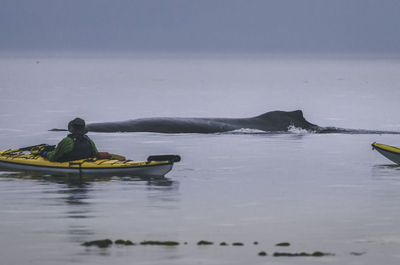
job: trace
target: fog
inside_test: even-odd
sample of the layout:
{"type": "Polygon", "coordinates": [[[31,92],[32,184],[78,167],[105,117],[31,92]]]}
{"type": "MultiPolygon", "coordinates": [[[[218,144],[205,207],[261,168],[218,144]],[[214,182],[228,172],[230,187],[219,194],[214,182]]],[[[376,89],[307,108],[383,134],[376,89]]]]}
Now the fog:
{"type": "Polygon", "coordinates": [[[191,0],[153,0],[149,1],[127,0],[34,0],[0,0],[0,51],[41,50],[161,52],[341,52],[372,52],[387,53],[400,51],[399,17],[400,11],[400,1],[392,0],[256,0],[249,1],[239,0],[191,0]]]}

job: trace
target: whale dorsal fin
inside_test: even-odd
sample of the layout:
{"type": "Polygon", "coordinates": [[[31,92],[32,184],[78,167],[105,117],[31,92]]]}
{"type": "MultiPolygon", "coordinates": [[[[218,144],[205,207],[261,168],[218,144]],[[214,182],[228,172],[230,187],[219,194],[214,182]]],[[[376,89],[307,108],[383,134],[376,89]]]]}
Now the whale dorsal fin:
{"type": "Polygon", "coordinates": [[[280,118],[283,116],[289,117],[294,119],[297,120],[304,120],[303,112],[300,110],[297,110],[293,111],[275,111],[267,112],[255,117],[258,118],[264,119],[266,118],[270,119],[274,117],[278,117],[280,118]]]}

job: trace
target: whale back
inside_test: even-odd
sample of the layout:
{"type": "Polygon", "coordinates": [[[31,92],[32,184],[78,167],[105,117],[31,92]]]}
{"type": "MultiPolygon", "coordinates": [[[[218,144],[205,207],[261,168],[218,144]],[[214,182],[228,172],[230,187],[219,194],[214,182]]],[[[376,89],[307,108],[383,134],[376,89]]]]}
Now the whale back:
{"type": "MultiPolygon", "coordinates": [[[[312,131],[316,133],[336,133],[359,134],[400,134],[400,132],[351,129],[347,129],[334,127],[323,127],[310,123],[305,119],[301,110],[293,111],[275,111],[267,112],[258,116],[247,118],[148,118],[114,122],[92,123],[85,126],[88,130],[94,132],[145,132],[168,133],[212,133],[227,132],[242,129],[251,129],[262,130],[266,132],[286,132],[291,129],[291,126],[312,131]]],[[[50,131],[66,131],[66,129],[53,129],[50,131]]]]}
{"type": "Polygon", "coordinates": [[[236,126],[230,122],[226,122],[226,119],[198,118],[147,118],[117,122],[93,123],[86,126],[89,131],[98,132],[145,132],[168,133],[213,133],[230,131],[241,128],[236,126]]]}

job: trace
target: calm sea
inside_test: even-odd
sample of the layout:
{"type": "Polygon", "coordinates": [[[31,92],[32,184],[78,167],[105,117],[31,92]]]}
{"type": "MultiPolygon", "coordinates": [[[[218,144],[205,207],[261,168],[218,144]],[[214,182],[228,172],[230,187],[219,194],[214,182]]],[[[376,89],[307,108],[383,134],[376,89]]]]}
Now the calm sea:
{"type": "MultiPolygon", "coordinates": [[[[400,169],[371,149],[372,141],[400,146],[400,137],[396,135],[319,135],[297,130],[284,134],[262,134],[244,130],[240,132],[220,134],[88,133],[100,150],[121,154],[135,160],[142,160],[153,154],[179,154],[183,158],[164,179],[116,178],[74,181],[47,176],[38,178],[20,174],[0,172],[0,263],[9,265],[32,264],[44,265],[65,264],[363,264],[400,264],[400,169]],[[146,240],[178,241],[180,246],[115,246],[105,249],[81,246],[82,242],[107,238],[112,240],[128,239],[136,243],[146,240]],[[316,251],[336,254],[324,257],[274,257],[273,252],[310,253],[316,251]],[[215,245],[197,246],[199,240],[213,241],[215,245]],[[276,247],[279,242],[290,242],[290,247],[276,247]],[[266,251],[268,256],[258,256],[259,251],[266,251]],[[235,242],[241,242],[245,246],[231,246],[235,242]],[[229,246],[219,246],[224,241],[229,246]]],[[[400,97],[400,60],[398,56],[276,56],[150,55],[14,54],[1,54],[0,62],[0,150],[42,143],[55,144],[65,136],[65,132],[49,132],[50,128],[65,128],[68,121],[78,116],[89,122],[113,121],[147,117],[250,117],[274,110],[302,110],[306,119],[321,126],[400,131],[399,107],[400,97]]]]}

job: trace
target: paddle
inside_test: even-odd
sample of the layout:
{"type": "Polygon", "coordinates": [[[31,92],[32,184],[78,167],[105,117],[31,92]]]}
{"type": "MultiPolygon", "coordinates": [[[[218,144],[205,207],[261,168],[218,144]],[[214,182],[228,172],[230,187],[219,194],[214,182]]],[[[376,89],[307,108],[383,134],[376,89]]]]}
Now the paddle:
{"type": "Polygon", "coordinates": [[[14,149],[7,150],[2,153],[2,155],[9,154],[16,152],[28,151],[32,149],[32,148],[36,148],[42,146],[47,146],[47,144],[41,144],[37,145],[25,147],[14,149]]]}
{"type": "MultiPolygon", "coordinates": [[[[155,161],[169,161],[175,163],[175,162],[179,162],[181,159],[182,158],[178,155],[152,155],[154,156],[149,156],[147,159],[148,162],[155,161]]],[[[106,152],[99,152],[100,155],[97,156],[97,158],[104,159],[111,159],[123,161],[127,159],[123,156],[106,152]]]]}

